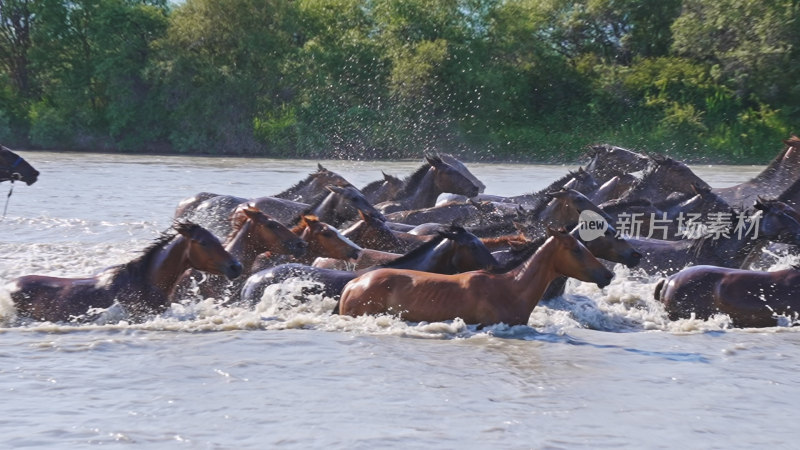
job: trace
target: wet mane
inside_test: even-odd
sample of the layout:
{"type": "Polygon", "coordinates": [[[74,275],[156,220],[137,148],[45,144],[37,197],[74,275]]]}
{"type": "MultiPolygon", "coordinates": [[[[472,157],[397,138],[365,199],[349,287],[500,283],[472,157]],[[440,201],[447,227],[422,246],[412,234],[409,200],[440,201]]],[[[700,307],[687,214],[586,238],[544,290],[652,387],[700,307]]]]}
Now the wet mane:
{"type": "Polygon", "coordinates": [[[561,188],[573,178],[578,179],[586,178],[590,176],[590,174],[581,168],[577,170],[570,170],[564,175],[553,182],[547,187],[536,192],[533,194],[543,194],[548,192],[560,190],[561,188]]]}
{"type": "Polygon", "coordinates": [[[168,229],[164,231],[155,239],[151,245],[141,251],[138,257],[126,263],[118,265],[113,268],[112,276],[115,282],[122,273],[126,274],[129,279],[144,279],[146,273],[142,269],[149,266],[153,258],[168,244],[178,235],[178,230],[183,230],[191,232],[201,227],[193,222],[177,222],[168,229]]]}
{"type": "Polygon", "coordinates": [[[398,192],[397,198],[404,198],[415,194],[415,192],[422,180],[426,175],[432,166],[427,161],[410,175],[404,179],[402,189],[398,192]]]}
{"type": "Polygon", "coordinates": [[[494,274],[500,274],[507,273],[518,267],[532,256],[544,243],[547,240],[548,236],[541,236],[527,242],[522,248],[515,251],[515,255],[511,260],[500,266],[497,266],[486,269],[487,272],[494,274]]]}

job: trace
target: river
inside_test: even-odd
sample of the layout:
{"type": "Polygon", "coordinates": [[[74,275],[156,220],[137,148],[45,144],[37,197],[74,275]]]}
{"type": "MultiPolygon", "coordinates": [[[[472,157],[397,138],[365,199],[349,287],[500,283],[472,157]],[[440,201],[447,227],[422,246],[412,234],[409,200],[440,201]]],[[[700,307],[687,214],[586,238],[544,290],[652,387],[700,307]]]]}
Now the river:
{"type": "MultiPolygon", "coordinates": [[[[604,448],[796,448],[796,409],[800,396],[800,328],[730,329],[727,317],[671,322],[651,296],[657,278],[618,266],[613,284],[604,289],[570,280],[566,296],[537,306],[527,326],[495,326],[478,330],[459,321],[413,324],[385,317],[347,318],[329,315],[334,303],[328,299],[286,306],[295,285],[273,293],[253,309],[221,307],[212,300],[175,303],[166,313],[139,325],[110,319],[90,324],[18,323],[6,291],[0,288],[0,385],[5,413],[0,418],[0,448],[275,448],[604,448]]],[[[132,259],[169,225],[178,201],[203,190],[249,197],[277,194],[316,169],[317,161],[31,152],[21,152],[42,174],[34,186],[16,185],[0,228],[0,286],[22,274],[81,276],[132,259]]],[[[486,193],[510,195],[538,190],[576,166],[472,163],[467,165],[487,186],[486,193]]],[[[319,161],[360,187],[382,176],[380,171],[403,177],[419,166],[421,161],[379,162],[319,161]]],[[[743,181],[760,171],[760,167],[695,166],[694,170],[716,188],[743,181]]],[[[4,201],[10,184],[2,183],[0,193],[4,201]]]]}

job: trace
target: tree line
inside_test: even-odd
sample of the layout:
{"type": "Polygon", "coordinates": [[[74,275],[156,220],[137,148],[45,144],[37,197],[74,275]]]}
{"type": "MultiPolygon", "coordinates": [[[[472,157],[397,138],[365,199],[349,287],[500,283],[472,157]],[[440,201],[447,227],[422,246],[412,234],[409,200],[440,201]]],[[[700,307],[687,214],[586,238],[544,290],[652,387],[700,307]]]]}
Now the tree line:
{"type": "Polygon", "coordinates": [[[764,162],[774,155],[800,116],[799,0],[188,0],[176,5],[163,0],[0,0],[0,143],[28,148],[294,157],[401,158],[429,151],[450,151],[469,158],[548,161],[572,160],[589,144],[602,142],[711,162],[764,162]]]}

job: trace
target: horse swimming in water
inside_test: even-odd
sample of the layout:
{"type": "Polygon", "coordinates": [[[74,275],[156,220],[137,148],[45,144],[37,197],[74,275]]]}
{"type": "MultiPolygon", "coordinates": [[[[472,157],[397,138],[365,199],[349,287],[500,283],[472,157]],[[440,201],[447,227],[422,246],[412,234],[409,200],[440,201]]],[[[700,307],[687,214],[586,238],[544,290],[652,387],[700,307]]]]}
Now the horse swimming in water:
{"type": "Polygon", "coordinates": [[[207,230],[193,223],[184,222],[173,225],[175,233],[165,233],[139,257],[127,263],[111,267],[94,276],[83,278],[69,278],[35,275],[24,276],[12,281],[9,290],[18,314],[36,320],[53,322],[85,319],[87,313],[96,308],[109,308],[116,302],[124,306],[134,319],[140,319],[147,314],[157,314],[166,310],[178,280],[186,270],[192,268],[234,279],[242,273],[242,265],[227,252],[217,238],[207,230]]]}
{"type": "Polygon", "coordinates": [[[452,275],[445,275],[401,269],[378,269],[354,279],[345,286],[340,301],[340,314],[353,316],[387,314],[396,315],[407,321],[444,321],[461,317],[466,323],[486,325],[501,323],[512,325],[527,325],[531,313],[552,280],[561,274],[596,284],[600,287],[608,286],[614,274],[606,268],[576,239],[563,230],[548,229],[549,238],[530,258],[515,268],[505,273],[498,273],[482,270],[452,275]]]}

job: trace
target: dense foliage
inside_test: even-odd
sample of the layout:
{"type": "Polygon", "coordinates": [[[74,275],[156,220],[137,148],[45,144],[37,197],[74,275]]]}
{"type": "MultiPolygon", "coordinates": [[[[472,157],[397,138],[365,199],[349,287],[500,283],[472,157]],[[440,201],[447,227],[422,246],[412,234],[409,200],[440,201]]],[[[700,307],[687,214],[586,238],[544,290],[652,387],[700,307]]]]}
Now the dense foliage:
{"type": "Polygon", "coordinates": [[[151,151],[291,157],[405,157],[432,150],[452,151],[468,158],[546,160],[570,160],[588,144],[601,142],[709,161],[764,162],[773,156],[800,117],[799,2],[795,0],[189,0],[176,5],[161,0],[0,0],[0,142],[15,146],[82,150],[151,151]]]}

